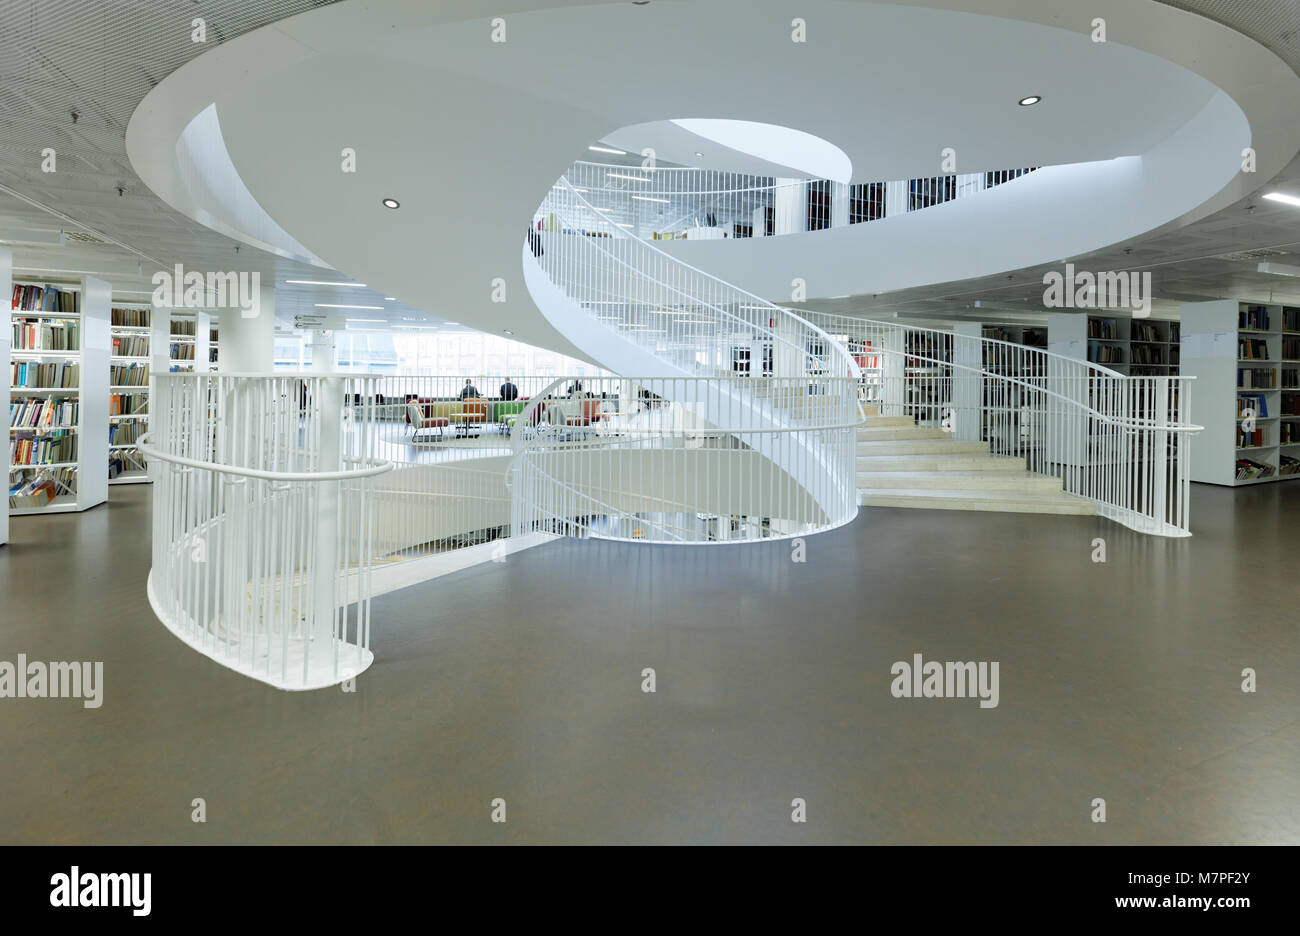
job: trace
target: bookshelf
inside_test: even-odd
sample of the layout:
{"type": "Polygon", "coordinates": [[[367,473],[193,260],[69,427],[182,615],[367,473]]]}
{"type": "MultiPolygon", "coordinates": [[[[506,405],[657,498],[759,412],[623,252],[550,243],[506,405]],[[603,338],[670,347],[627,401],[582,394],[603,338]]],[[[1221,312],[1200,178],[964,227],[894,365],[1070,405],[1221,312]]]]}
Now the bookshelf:
{"type": "Polygon", "coordinates": [[[8,385],[9,405],[9,516],[82,511],[107,501],[107,480],[103,459],[108,447],[108,421],[111,293],[108,283],[86,276],[76,285],[59,285],[25,280],[12,286],[9,337],[11,344],[8,385]]]}
{"type": "Polygon", "coordinates": [[[1192,481],[1234,486],[1263,483],[1299,477],[1300,455],[1300,307],[1224,300],[1183,305],[1183,373],[1198,377],[1192,398],[1192,420],[1206,428],[1193,444],[1192,481]],[[1253,429],[1244,425],[1253,410],[1253,429]]]}
{"type": "Polygon", "coordinates": [[[214,372],[218,370],[219,346],[219,326],[217,320],[213,319],[209,326],[209,351],[208,355],[209,367],[209,372],[214,372]]]}
{"type": "Polygon", "coordinates": [[[145,459],[133,443],[148,430],[152,357],[155,332],[152,306],[115,303],[110,311],[112,352],[110,357],[108,435],[108,472],[110,485],[146,482],[150,480],[145,459]]]}
{"type": "Polygon", "coordinates": [[[171,312],[168,346],[168,372],[206,372],[210,369],[209,352],[211,314],[203,310],[175,310],[171,312]]]}
{"type": "Polygon", "coordinates": [[[1048,350],[1067,357],[1084,360],[1129,376],[1179,376],[1181,361],[1181,323],[1175,321],[1147,318],[1135,319],[1114,314],[1088,314],[1054,313],[1048,316],[1048,350]]]}
{"type": "MultiPolygon", "coordinates": [[[[10,353],[11,333],[9,308],[5,305],[6,317],[0,332],[0,365],[3,369],[4,378],[0,383],[0,402],[3,402],[3,413],[8,414],[10,409],[9,378],[11,363],[10,353]]],[[[12,295],[12,250],[0,246],[0,302],[4,302],[4,297],[12,295]]],[[[9,542],[9,502],[7,496],[0,507],[0,546],[9,542]]],[[[6,478],[10,478],[9,467],[9,446],[5,445],[0,450],[0,466],[4,471],[6,478]]]]}

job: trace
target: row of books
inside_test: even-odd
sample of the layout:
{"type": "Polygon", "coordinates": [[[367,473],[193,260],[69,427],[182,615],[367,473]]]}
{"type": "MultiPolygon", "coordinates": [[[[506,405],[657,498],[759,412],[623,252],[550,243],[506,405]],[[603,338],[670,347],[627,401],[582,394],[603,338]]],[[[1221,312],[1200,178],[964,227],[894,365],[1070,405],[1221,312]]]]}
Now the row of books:
{"type": "Polygon", "coordinates": [[[1238,355],[1240,359],[1253,360],[1270,360],[1267,345],[1267,339],[1251,338],[1239,338],[1238,345],[1238,355]]]}
{"type": "Polygon", "coordinates": [[[1131,361],[1135,364],[1163,364],[1163,348],[1157,346],[1145,345],[1136,345],[1131,348],[1131,361]]]}
{"type": "Polygon", "coordinates": [[[1282,358],[1285,360],[1300,360],[1300,337],[1291,337],[1287,336],[1282,338],[1282,358]]]}
{"type": "Polygon", "coordinates": [[[1087,337],[1092,339],[1115,340],[1120,340],[1116,319],[1099,319],[1089,317],[1087,324],[1087,337]]]}
{"type": "Polygon", "coordinates": [[[1124,363],[1123,348],[1119,347],[1090,343],[1088,347],[1088,360],[1093,363],[1105,364],[1124,363]]]}
{"type": "Polygon", "coordinates": [[[1263,447],[1264,443],[1263,438],[1263,428],[1256,428],[1248,432],[1238,425],[1236,448],[1244,448],[1263,447]]]}
{"type": "Polygon", "coordinates": [[[30,399],[14,398],[10,405],[10,426],[14,428],[74,428],[78,425],[79,403],[72,401],[62,401],[56,398],[42,398],[30,399]]]}
{"type": "Polygon", "coordinates": [[[1300,460],[1294,457],[1283,455],[1280,460],[1279,474],[1284,475],[1292,475],[1300,473],[1300,460]]]}
{"type": "Polygon", "coordinates": [[[1266,331],[1270,329],[1268,308],[1262,305],[1248,304],[1242,303],[1239,307],[1239,329],[1261,330],[1266,331]]]}
{"type": "Polygon", "coordinates": [[[109,480],[113,480],[122,474],[129,471],[144,471],[147,466],[144,458],[139,452],[130,449],[111,453],[109,460],[109,480]]]}
{"type": "Polygon", "coordinates": [[[194,360],[195,356],[195,346],[191,343],[171,343],[169,354],[171,360],[194,360]]]}
{"type": "Polygon", "coordinates": [[[1276,371],[1270,368],[1260,368],[1248,367],[1237,369],[1237,387],[1249,389],[1273,389],[1277,387],[1277,380],[1276,371]]]}
{"type": "Polygon", "coordinates": [[[80,349],[80,327],[77,321],[32,321],[16,319],[12,323],[12,347],[17,350],[74,351],[80,349]]]}
{"type": "Polygon", "coordinates": [[[112,308],[110,312],[111,325],[121,327],[151,327],[151,311],[146,309],[141,310],[133,309],[112,308]]]}
{"type": "Polygon", "coordinates": [[[143,414],[148,412],[148,396],[144,393],[114,393],[110,395],[110,416],[143,414]]]}
{"type": "Polygon", "coordinates": [[[1157,343],[1165,341],[1156,325],[1149,322],[1140,322],[1134,321],[1132,325],[1131,340],[1135,342],[1146,342],[1157,343]]]}
{"type": "Polygon", "coordinates": [[[80,314],[79,293],[34,285],[14,285],[12,293],[11,311],[36,311],[72,315],[80,314]]]}
{"type": "Polygon", "coordinates": [[[170,323],[170,333],[172,336],[185,337],[192,337],[196,336],[197,330],[197,322],[192,320],[175,320],[170,323]]]}
{"type": "Polygon", "coordinates": [[[1236,480],[1241,481],[1253,480],[1258,478],[1271,477],[1274,472],[1274,466],[1246,459],[1238,459],[1236,463],[1236,480]]]}
{"type": "Polygon", "coordinates": [[[1286,445],[1300,443],[1300,425],[1293,422],[1283,422],[1279,424],[1280,431],[1279,440],[1279,444],[1286,445]]]}
{"type": "Polygon", "coordinates": [[[11,387],[20,388],[76,388],[79,384],[80,364],[65,363],[13,362],[11,370],[11,387]]]}
{"type": "Polygon", "coordinates": [[[1283,330],[1291,332],[1300,332],[1300,308],[1287,306],[1283,308],[1282,312],[1283,316],[1283,330]]]}
{"type": "Polygon", "coordinates": [[[1300,395],[1294,394],[1281,394],[1280,416],[1300,416],[1300,395]]]}
{"type": "Polygon", "coordinates": [[[149,353],[149,339],[143,336],[113,336],[112,341],[112,352],[113,356],[130,357],[147,357],[149,353]]]}
{"type": "Polygon", "coordinates": [[[110,385],[115,386],[134,386],[147,387],[149,380],[149,364],[135,364],[123,365],[110,365],[110,385]]]}
{"type": "Polygon", "coordinates": [[[1300,389],[1300,368],[1282,368],[1282,389],[1300,389]]]}
{"type": "Polygon", "coordinates": [[[109,445],[134,444],[147,429],[146,425],[138,421],[118,421],[110,424],[109,431],[109,445]]]}
{"type": "Polygon", "coordinates": [[[44,436],[19,436],[11,439],[9,448],[11,465],[18,466],[41,465],[77,461],[77,442],[75,434],[67,433],[62,435],[44,436]]]}
{"type": "Polygon", "coordinates": [[[1237,405],[1237,418],[1242,419],[1252,416],[1257,419],[1268,418],[1267,398],[1261,394],[1243,394],[1238,396],[1237,405]]]}
{"type": "Polygon", "coordinates": [[[48,506],[60,492],[76,493],[76,468],[63,468],[42,470],[34,474],[21,477],[11,482],[9,490],[9,505],[11,509],[38,508],[48,506]]]}

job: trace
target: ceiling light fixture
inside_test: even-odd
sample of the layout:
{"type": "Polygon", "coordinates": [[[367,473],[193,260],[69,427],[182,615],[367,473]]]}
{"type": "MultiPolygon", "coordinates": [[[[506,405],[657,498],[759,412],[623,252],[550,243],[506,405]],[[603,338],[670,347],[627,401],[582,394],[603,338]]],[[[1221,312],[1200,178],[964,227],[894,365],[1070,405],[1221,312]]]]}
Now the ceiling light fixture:
{"type": "Polygon", "coordinates": [[[287,284],[316,285],[327,286],[346,287],[365,288],[366,284],[349,282],[325,281],[303,280],[290,279],[283,281],[287,284]]]}
{"type": "Polygon", "coordinates": [[[421,325],[412,325],[398,324],[393,326],[394,328],[411,329],[436,330],[437,326],[421,325]]]}
{"type": "Polygon", "coordinates": [[[1031,106],[1041,102],[1042,98],[1040,95],[1030,95],[1019,100],[1018,104],[1021,106],[1031,106]]]}
{"type": "Polygon", "coordinates": [[[666,204],[670,203],[669,199],[645,196],[637,195],[632,195],[631,198],[633,199],[666,204]]]}
{"type": "Polygon", "coordinates": [[[386,296],[384,297],[385,301],[396,301],[396,297],[390,296],[386,296]]]}
{"type": "Polygon", "coordinates": [[[383,306],[363,305],[337,304],[329,304],[315,303],[314,306],[318,308],[344,309],[361,310],[383,310],[383,306]]]}
{"type": "Polygon", "coordinates": [[[592,145],[587,148],[591,151],[606,153],[617,155],[628,155],[626,152],[621,150],[607,147],[592,145]]]}
{"type": "Polygon", "coordinates": [[[630,175],[611,172],[607,172],[607,177],[621,179],[645,183],[650,183],[652,179],[643,177],[639,177],[630,175]]]}
{"type": "Polygon", "coordinates": [[[1268,200],[1275,201],[1294,206],[1300,207],[1300,197],[1294,196],[1279,192],[1271,192],[1262,197],[1268,200]]]}
{"type": "Polygon", "coordinates": [[[514,333],[512,330],[506,329],[502,332],[506,335],[513,335],[514,333]]]}
{"type": "Polygon", "coordinates": [[[400,203],[395,199],[391,197],[386,197],[382,199],[382,204],[389,209],[397,209],[400,207],[400,203]]]}
{"type": "Polygon", "coordinates": [[[705,157],[703,156],[705,155],[701,152],[695,152],[695,156],[701,158],[705,157]]]}
{"type": "Polygon", "coordinates": [[[383,323],[387,320],[375,319],[347,318],[346,322],[350,324],[359,323],[383,323]]]}
{"type": "Polygon", "coordinates": [[[1300,267],[1270,262],[1260,262],[1257,267],[1257,272],[1286,276],[1300,277],[1300,267]]]}

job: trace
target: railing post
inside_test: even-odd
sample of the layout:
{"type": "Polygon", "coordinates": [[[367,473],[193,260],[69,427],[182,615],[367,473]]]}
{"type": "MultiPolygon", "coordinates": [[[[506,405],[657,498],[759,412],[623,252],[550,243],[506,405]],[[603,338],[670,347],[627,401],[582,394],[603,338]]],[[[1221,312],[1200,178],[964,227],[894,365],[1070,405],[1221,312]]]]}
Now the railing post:
{"type": "MultiPolygon", "coordinates": [[[[307,585],[310,590],[312,611],[310,632],[303,635],[313,642],[306,650],[319,666],[326,659],[319,655],[328,651],[334,634],[340,571],[338,567],[339,543],[339,481],[317,482],[316,512],[314,519],[315,558],[307,585]]],[[[343,377],[329,377],[316,380],[319,442],[317,470],[325,472],[340,470],[342,466],[341,417],[343,406],[343,377]]]]}
{"type": "Polygon", "coordinates": [[[1155,377],[1154,421],[1156,425],[1152,441],[1153,451],[1152,455],[1153,487],[1151,509],[1156,533],[1170,522],[1170,511],[1167,503],[1168,459],[1169,433],[1164,427],[1168,426],[1169,408],[1169,377],[1155,377]]]}

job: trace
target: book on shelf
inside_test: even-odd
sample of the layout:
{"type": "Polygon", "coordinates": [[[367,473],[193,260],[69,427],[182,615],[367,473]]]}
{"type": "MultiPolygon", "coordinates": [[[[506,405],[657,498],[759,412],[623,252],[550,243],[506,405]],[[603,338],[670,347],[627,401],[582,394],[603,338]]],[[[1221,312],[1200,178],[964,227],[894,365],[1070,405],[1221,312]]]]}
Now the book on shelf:
{"type": "Polygon", "coordinates": [[[1282,351],[1281,355],[1284,360],[1300,360],[1300,336],[1284,336],[1281,340],[1281,345],[1282,351]]]}
{"type": "Polygon", "coordinates": [[[119,357],[148,357],[150,351],[148,338],[141,336],[112,336],[112,356],[119,357]]]}
{"type": "Polygon", "coordinates": [[[114,308],[110,309],[111,325],[115,327],[147,328],[151,326],[151,311],[147,309],[135,309],[114,308]]]}
{"type": "Polygon", "coordinates": [[[148,413],[148,394],[141,392],[116,392],[109,395],[110,406],[109,410],[110,416],[143,415],[148,413]]]}
{"type": "Polygon", "coordinates": [[[171,360],[186,361],[191,361],[195,359],[195,346],[191,343],[171,343],[169,354],[171,360]]]}
{"type": "Polygon", "coordinates": [[[1276,389],[1276,371],[1270,368],[1259,368],[1248,367],[1237,369],[1237,387],[1245,389],[1276,389]]]}
{"type": "Polygon", "coordinates": [[[1149,322],[1140,322],[1134,321],[1132,325],[1131,341],[1145,343],[1162,343],[1163,340],[1156,325],[1149,322]]]}
{"type": "Polygon", "coordinates": [[[10,386],[16,389],[50,389],[77,388],[80,380],[80,364],[56,363],[21,362],[12,362],[10,386]]]}
{"type": "Polygon", "coordinates": [[[1268,348],[1266,339],[1252,338],[1239,338],[1238,345],[1238,358],[1246,360],[1269,360],[1268,348]]]}
{"type": "Polygon", "coordinates": [[[13,435],[9,446],[10,464],[16,467],[44,465],[77,461],[77,443],[76,436],[66,430],[57,430],[54,435],[13,435]]]}
{"type": "Polygon", "coordinates": [[[1087,337],[1091,339],[1114,340],[1119,340],[1119,335],[1116,319],[1107,319],[1089,317],[1087,324],[1087,337]]]}
{"type": "Polygon", "coordinates": [[[1269,308],[1264,305],[1242,303],[1239,308],[1238,319],[1238,329],[1266,331],[1270,330],[1269,308]]]}
{"type": "Polygon", "coordinates": [[[80,293],[58,289],[54,287],[33,285],[14,285],[12,293],[11,310],[22,312],[40,312],[64,315],[77,315],[80,311],[80,293]]]}
{"type": "Polygon", "coordinates": [[[24,469],[24,474],[16,479],[11,478],[9,489],[9,505],[11,509],[37,509],[48,506],[61,493],[76,494],[76,468],[63,468],[61,469],[24,469]]]}
{"type": "Polygon", "coordinates": [[[141,435],[147,431],[147,427],[137,421],[118,421],[111,424],[109,428],[109,445],[123,445],[136,443],[141,435]]]}
{"type": "Polygon", "coordinates": [[[1247,459],[1237,459],[1236,464],[1236,480],[1244,481],[1273,476],[1274,466],[1247,459]]]}
{"type": "Polygon", "coordinates": [[[1300,472],[1300,460],[1291,456],[1283,455],[1280,459],[1279,474],[1284,475],[1294,475],[1300,472]]]}
{"type": "Polygon", "coordinates": [[[79,403],[72,401],[63,401],[53,397],[41,398],[30,398],[14,397],[10,404],[10,428],[21,429],[27,428],[36,429],[74,428],[78,425],[79,403]]]}
{"type": "Polygon", "coordinates": [[[1289,332],[1295,332],[1300,333],[1300,307],[1285,306],[1282,310],[1283,320],[1283,330],[1289,332]]]}
{"type": "Polygon", "coordinates": [[[75,351],[80,349],[80,323],[74,320],[31,320],[16,318],[12,322],[12,349],[17,350],[50,351],[75,351]]]}
{"type": "Polygon", "coordinates": [[[1248,417],[1247,410],[1253,410],[1254,418],[1268,418],[1267,397],[1262,394],[1240,394],[1237,401],[1237,419],[1243,419],[1248,417]]]}
{"type": "Polygon", "coordinates": [[[148,386],[150,370],[149,364],[132,363],[134,364],[115,364],[110,366],[110,385],[115,387],[128,386],[138,386],[144,388],[148,386]]]}
{"type": "Polygon", "coordinates": [[[1282,445],[1291,445],[1300,443],[1300,426],[1294,422],[1281,422],[1279,428],[1279,443],[1282,445]]]}
{"type": "Polygon", "coordinates": [[[195,337],[197,333],[197,322],[193,320],[173,320],[170,324],[170,335],[173,337],[195,337]]]}

